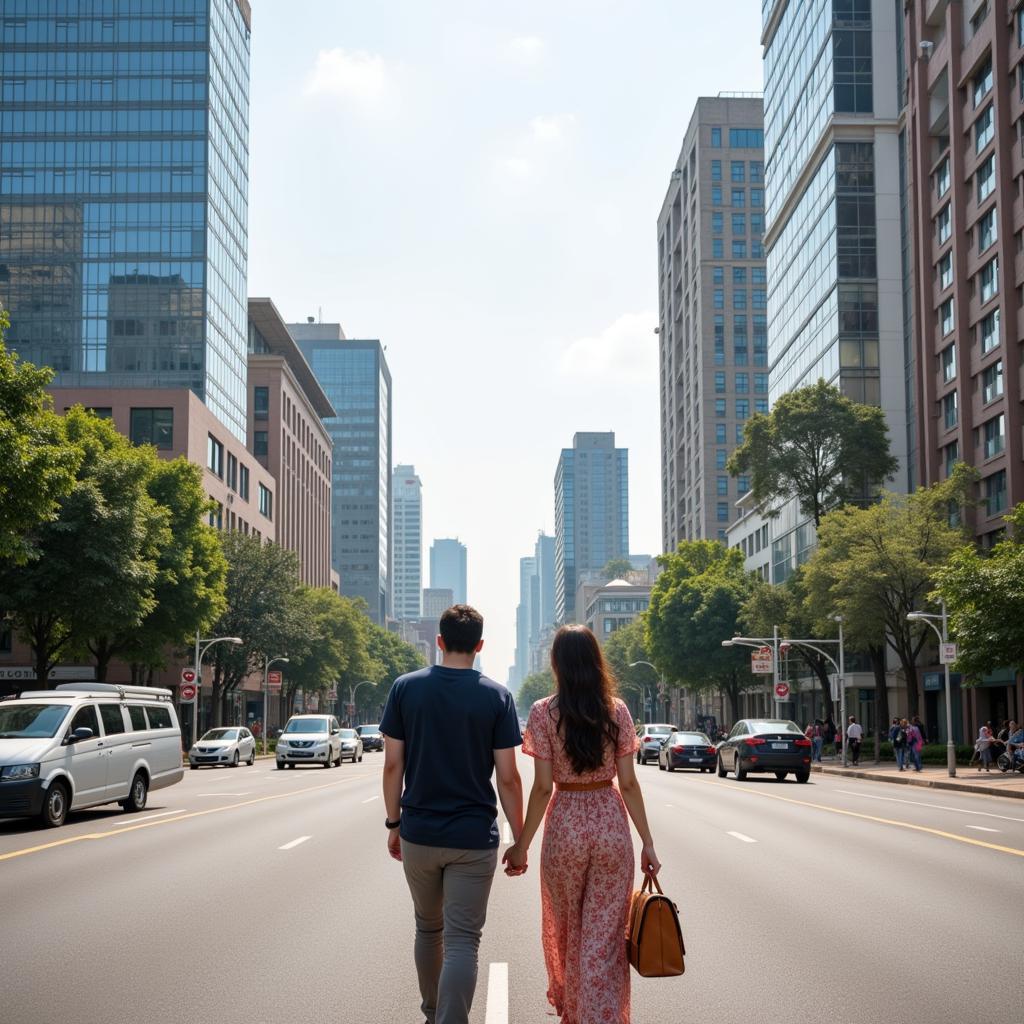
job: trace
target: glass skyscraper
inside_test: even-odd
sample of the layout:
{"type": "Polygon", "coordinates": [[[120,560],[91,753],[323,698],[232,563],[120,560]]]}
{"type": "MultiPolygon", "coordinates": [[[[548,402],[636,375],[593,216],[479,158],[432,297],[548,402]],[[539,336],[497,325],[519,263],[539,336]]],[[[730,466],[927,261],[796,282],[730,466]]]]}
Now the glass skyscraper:
{"type": "Polygon", "coordinates": [[[56,369],[56,387],[190,387],[244,444],[246,434],[248,153],[250,8],[245,0],[0,0],[0,301],[11,315],[8,341],[24,358],[56,369]]]}
{"type": "Polygon", "coordinates": [[[322,420],[333,440],[332,488],[332,567],[339,573],[342,594],[365,599],[371,619],[383,626],[391,611],[389,604],[390,531],[392,491],[392,411],[391,378],[379,340],[346,340],[339,324],[299,323],[287,325],[338,415],[322,420]]]}

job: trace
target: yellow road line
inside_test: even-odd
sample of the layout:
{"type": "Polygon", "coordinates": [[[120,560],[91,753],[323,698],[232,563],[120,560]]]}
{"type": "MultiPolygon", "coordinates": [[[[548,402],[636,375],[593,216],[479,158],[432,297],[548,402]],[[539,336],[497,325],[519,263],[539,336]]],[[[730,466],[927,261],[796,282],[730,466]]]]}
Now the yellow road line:
{"type": "Polygon", "coordinates": [[[82,834],[31,847],[0,854],[0,862],[86,840],[96,840],[105,839],[142,829],[159,826],[264,802],[272,801],[338,786],[359,779],[372,777],[368,773],[357,776],[353,775],[333,783],[307,787],[303,789],[279,794],[274,794],[219,807],[206,809],[201,811],[183,813],[176,816],[142,822],[98,833],[82,834]]]}
{"type": "Polygon", "coordinates": [[[1024,858],[1024,850],[991,843],[985,841],[903,821],[898,821],[782,796],[773,793],[761,792],[751,789],[741,789],[722,783],[712,782],[711,785],[739,793],[772,799],[796,805],[809,807],[840,815],[851,817],[933,835],[958,842],[1024,858]]]}

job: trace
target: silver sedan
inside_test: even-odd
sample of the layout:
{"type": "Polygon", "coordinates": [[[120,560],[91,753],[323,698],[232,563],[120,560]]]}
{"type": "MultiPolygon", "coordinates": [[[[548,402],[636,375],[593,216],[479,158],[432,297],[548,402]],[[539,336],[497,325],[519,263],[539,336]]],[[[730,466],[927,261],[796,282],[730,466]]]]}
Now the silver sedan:
{"type": "Polygon", "coordinates": [[[236,767],[242,762],[250,766],[254,763],[256,742],[251,732],[245,727],[227,727],[208,730],[191,748],[188,753],[190,769],[195,770],[202,765],[236,767]]]}

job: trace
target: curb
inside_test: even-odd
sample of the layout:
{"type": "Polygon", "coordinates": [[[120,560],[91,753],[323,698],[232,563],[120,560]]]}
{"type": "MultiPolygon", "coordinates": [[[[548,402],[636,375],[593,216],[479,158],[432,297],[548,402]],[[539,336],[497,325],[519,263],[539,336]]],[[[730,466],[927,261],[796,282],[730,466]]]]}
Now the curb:
{"type": "Polygon", "coordinates": [[[1024,799],[1024,790],[994,789],[968,783],[964,784],[945,780],[913,777],[913,773],[907,778],[880,775],[873,773],[848,769],[819,766],[814,765],[812,771],[835,776],[856,778],[885,783],[922,787],[942,790],[1016,799],[1024,799]]]}

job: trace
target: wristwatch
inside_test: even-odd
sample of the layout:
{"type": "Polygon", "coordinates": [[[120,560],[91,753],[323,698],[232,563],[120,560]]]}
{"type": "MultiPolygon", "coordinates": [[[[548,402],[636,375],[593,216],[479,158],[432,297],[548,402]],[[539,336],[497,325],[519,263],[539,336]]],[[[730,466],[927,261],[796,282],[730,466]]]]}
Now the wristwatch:
{"type": "Polygon", "coordinates": [[[400,820],[390,821],[392,820],[385,818],[385,825],[387,829],[392,830],[398,828],[400,825],[400,820]]]}

